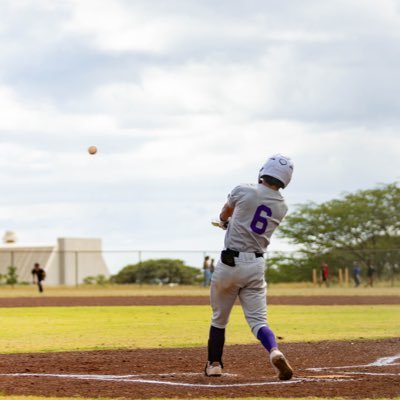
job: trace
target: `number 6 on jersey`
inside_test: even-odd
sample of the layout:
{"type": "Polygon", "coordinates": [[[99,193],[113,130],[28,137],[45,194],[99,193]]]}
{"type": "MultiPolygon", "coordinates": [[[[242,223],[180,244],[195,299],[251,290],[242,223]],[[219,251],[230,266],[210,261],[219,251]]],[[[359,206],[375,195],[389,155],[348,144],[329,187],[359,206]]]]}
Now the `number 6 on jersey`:
{"type": "Polygon", "coordinates": [[[257,208],[250,226],[253,232],[257,233],[258,234],[264,234],[267,228],[268,224],[268,217],[272,217],[272,212],[270,208],[264,205],[261,205],[257,207],[257,208]]]}

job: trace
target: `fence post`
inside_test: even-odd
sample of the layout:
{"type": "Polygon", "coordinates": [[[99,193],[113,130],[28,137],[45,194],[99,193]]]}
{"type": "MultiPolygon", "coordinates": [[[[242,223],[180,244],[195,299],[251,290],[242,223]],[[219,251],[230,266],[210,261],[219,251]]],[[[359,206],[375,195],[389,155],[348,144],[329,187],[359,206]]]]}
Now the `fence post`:
{"type": "Polygon", "coordinates": [[[349,269],[347,268],[345,268],[345,286],[348,287],[349,285],[349,269]]]}
{"type": "Polygon", "coordinates": [[[315,268],[312,271],[312,277],[313,285],[316,286],[317,284],[317,272],[315,268]]]}
{"type": "Polygon", "coordinates": [[[142,272],[141,268],[142,258],[142,251],[138,251],[138,256],[139,272],[139,284],[141,287],[142,283],[142,272]]]}
{"type": "Polygon", "coordinates": [[[343,272],[342,268],[339,268],[338,272],[339,274],[339,286],[342,287],[343,285],[343,272]]]}
{"type": "Polygon", "coordinates": [[[78,262],[78,258],[79,254],[78,251],[75,251],[75,286],[78,287],[79,285],[78,273],[79,271],[78,262]]]}

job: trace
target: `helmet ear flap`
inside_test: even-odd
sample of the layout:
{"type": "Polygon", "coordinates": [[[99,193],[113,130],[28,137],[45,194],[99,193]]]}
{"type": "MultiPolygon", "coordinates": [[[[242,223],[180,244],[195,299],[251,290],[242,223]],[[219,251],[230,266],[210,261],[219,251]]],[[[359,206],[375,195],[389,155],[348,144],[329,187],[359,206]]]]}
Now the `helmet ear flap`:
{"type": "Polygon", "coordinates": [[[263,167],[259,170],[258,177],[258,182],[259,184],[263,183],[263,181],[261,177],[263,169],[263,167]]]}

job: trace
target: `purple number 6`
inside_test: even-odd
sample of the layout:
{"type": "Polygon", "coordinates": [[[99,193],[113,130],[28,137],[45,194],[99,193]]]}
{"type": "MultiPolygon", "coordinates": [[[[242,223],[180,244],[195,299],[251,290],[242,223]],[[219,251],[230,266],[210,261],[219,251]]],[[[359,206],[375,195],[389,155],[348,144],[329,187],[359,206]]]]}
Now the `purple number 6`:
{"type": "Polygon", "coordinates": [[[268,221],[267,217],[271,217],[272,216],[272,212],[270,208],[264,205],[261,205],[257,207],[257,208],[250,226],[253,232],[254,232],[261,235],[261,234],[265,233],[266,230],[268,225],[268,221]]]}

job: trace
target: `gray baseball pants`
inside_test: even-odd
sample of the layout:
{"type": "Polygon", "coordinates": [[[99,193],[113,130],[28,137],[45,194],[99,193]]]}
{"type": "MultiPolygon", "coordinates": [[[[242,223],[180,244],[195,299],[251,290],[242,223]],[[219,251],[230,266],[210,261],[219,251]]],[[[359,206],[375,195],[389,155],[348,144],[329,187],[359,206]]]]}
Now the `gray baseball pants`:
{"type": "Polygon", "coordinates": [[[257,337],[258,330],[263,326],[267,326],[266,313],[266,283],[264,275],[265,271],[265,261],[263,257],[258,257],[253,253],[246,253],[242,252],[235,259],[236,266],[232,267],[218,261],[212,277],[211,286],[211,304],[213,312],[211,325],[221,329],[223,329],[227,326],[232,308],[237,298],[239,298],[246,319],[255,337],[257,337]]]}

